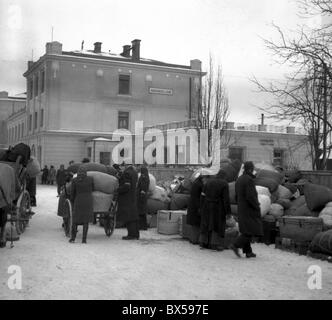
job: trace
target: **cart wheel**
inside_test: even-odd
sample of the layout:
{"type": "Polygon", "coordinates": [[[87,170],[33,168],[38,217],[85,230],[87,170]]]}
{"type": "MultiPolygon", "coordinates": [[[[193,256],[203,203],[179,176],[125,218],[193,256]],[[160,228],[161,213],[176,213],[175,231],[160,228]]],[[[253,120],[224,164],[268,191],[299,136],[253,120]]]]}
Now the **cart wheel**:
{"type": "Polygon", "coordinates": [[[72,207],[71,203],[69,199],[66,199],[64,205],[64,214],[63,218],[65,235],[68,237],[72,236],[71,235],[72,225],[72,207]]]}
{"type": "Polygon", "coordinates": [[[116,224],[116,219],[117,203],[113,202],[112,201],[111,207],[109,212],[106,217],[105,215],[104,224],[104,229],[107,236],[109,237],[113,234],[116,224]]]}
{"type": "Polygon", "coordinates": [[[18,234],[22,234],[24,232],[29,221],[31,209],[29,193],[25,190],[21,193],[21,194],[17,202],[16,209],[16,219],[17,217],[16,224],[16,229],[18,234]]]}

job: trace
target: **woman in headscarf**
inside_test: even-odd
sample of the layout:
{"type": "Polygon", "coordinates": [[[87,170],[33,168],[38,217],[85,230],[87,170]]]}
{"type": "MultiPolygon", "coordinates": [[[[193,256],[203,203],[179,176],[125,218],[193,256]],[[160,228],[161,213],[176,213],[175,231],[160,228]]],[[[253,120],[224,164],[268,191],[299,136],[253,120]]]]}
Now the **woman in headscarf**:
{"type": "Polygon", "coordinates": [[[139,218],[136,203],[136,187],[138,178],[138,174],[133,166],[128,166],[124,171],[120,178],[119,182],[118,195],[118,208],[117,219],[126,225],[129,234],[121,239],[125,240],[139,240],[139,223],[138,225],[139,218]]]}
{"type": "Polygon", "coordinates": [[[199,242],[201,247],[220,251],[223,250],[223,239],[225,234],[226,222],[226,216],[231,214],[231,211],[229,197],[229,187],[227,181],[225,180],[226,174],[224,170],[219,170],[218,174],[214,178],[210,178],[206,183],[203,189],[202,197],[204,201],[201,217],[200,236],[199,242]]]}
{"type": "Polygon", "coordinates": [[[83,230],[82,243],[86,243],[89,222],[93,222],[94,215],[93,212],[93,201],[92,194],[94,186],[92,177],[87,176],[87,172],[85,168],[80,167],[78,171],[77,177],[72,180],[70,197],[73,204],[73,216],[71,238],[68,242],[74,242],[76,237],[78,225],[83,225],[83,230]]]}
{"type": "Polygon", "coordinates": [[[138,181],[137,188],[137,207],[139,218],[139,230],[147,230],[147,203],[148,193],[150,182],[148,170],[145,166],[142,166],[140,172],[141,173],[138,181]]]}

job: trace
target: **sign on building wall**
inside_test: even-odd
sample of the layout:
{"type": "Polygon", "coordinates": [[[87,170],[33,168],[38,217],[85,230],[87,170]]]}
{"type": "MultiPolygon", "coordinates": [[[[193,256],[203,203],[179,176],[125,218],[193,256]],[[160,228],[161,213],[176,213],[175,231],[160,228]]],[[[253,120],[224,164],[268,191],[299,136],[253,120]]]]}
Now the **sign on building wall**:
{"type": "Polygon", "coordinates": [[[156,88],[150,87],[149,89],[149,93],[152,94],[158,94],[167,95],[171,95],[173,94],[173,90],[171,89],[156,88]]]}
{"type": "Polygon", "coordinates": [[[265,145],[274,146],[274,140],[270,139],[260,139],[260,143],[261,145],[265,145]]]}

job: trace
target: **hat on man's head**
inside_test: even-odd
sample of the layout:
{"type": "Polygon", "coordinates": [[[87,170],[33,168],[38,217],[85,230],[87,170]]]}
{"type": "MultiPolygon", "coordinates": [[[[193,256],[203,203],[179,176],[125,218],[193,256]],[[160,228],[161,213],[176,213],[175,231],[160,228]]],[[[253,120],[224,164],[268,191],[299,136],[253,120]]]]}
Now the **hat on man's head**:
{"type": "Polygon", "coordinates": [[[254,165],[252,161],[248,161],[244,163],[244,171],[246,171],[246,172],[254,170],[254,165]]]}

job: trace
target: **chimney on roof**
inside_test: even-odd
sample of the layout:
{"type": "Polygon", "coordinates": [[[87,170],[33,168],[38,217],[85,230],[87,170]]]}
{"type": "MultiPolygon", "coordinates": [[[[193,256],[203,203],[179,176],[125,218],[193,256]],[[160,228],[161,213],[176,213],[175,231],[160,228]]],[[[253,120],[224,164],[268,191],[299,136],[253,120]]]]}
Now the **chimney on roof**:
{"type": "Polygon", "coordinates": [[[131,47],[130,45],[124,45],[123,48],[123,53],[122,51],[121,56],[126,57],[130,57],[130,53],[131,47]]]}
{"type": "Polygon", "coordinates": [[[0,98],[8,98],[8,92],[6,91],[1,91],[0,94],[0,98]]]}
{"type": "Polygon", "coordinates": [[[101,48],[102,42],[95,42],[94,45],[94,53],[101,53],[101,48]]]}
{"type": "Polygon", "coordinates": [[[140,44],[141,40],[136,39],[132,41],[132,60],[135,61],[139,61],[140,59],[140,44]]]}
{"type": "Polygon", "coordinates": [[[54,41],[52,42],[50,42],[46,43],[46,54],[62,54],[62,44],[60,42],[54,41]]]}

